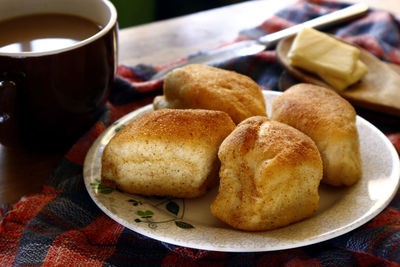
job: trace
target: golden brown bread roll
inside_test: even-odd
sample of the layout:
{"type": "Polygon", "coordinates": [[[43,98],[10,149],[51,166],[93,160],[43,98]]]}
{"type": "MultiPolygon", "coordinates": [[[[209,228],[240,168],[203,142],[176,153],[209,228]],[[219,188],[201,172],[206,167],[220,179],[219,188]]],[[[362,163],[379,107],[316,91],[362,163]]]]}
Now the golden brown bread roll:
{"type": "Polygon", "coordinates": [[[333,91],[322,87],[304,83],[293,86],[275,99],[272,106],[272,119],[288,124],[298,129],[311,137],[316,144],[321,154],[324,165],[324,176],[322,182],[332,185],[337,186],[343,185],[350,186],[360,179],[361,175],[361,161],[359,147],[359,139],[356,124],[356,113],[353,107],[348,102],[333,91]]]}
{"type": "Polygon", "coordinates": [[[221,162],[220,175],[220,184],[218,194],[210,209],[214,216],[235,228],[250,231],[257,231],[278,228],[303,219],[310,216],[317,210],[319,197],[318,189],[322,175],[322,161],[316,145],[309,137],[292,127],[282,123],[270,120],[265,117],[257,116],[245,120],[224,140],[220,147],[218,154],[221,162]]]}
{"type": "Polygon", "coordinates": [[[266,110],[264,98],[260,88],[253,80],[246,76],[235,72],[199,64],[192,64],[174,70],[166,76],[163,87],[164,95],[156,97],[153,104],[155,109],[167,108],[182,109],[187,108],[198,109],[220,110],[228,113],[236,124],[245,119],[252,116],[259,115],[266,116],[266,110]]]}
{"type": "Polygon", "coordinates": [[[226,136],[234,129],[235,125],[231,119],[226,113],[219,111],[197,110],[177,110],[165,109],[150,112],[129,123],[113,137],[104,149],[102,160],[102,179],[114,181],[118,188],[126,192],[136,194],[195,198],[205,193],[207,189],[218,182],[219,161],[217,157],[217,153],[219,146],[226,136]]]}

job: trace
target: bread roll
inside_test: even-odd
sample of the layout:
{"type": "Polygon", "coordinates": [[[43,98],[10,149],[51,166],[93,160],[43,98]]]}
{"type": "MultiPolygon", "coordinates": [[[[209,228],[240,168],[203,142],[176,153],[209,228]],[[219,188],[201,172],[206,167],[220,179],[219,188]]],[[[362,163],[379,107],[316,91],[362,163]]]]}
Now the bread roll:
{"type": "Polygon", "coordinates": [[[245,119],[252,116],[259,115],[266,116],[266,107],[262,92],[258,85],[250,78],[232,71],[225,70],[205,65],[191,64],[172,71],[165,78],[163,87],[164,95],[156,97],[154,101],[154,109],[168,108],[181,109],[187,108],[198,109],[220,110],[228,113],[236,124],[245,119]]]}
{"type": "Polygon", "coordinates": [[[235,125],[231,119],[226,113],[219,111],[195,110],[178,110],[164,109],[157,111],[153,111],[146,114],[128,124],[113,137],[104,149],[102,160],[102,179],[114,181],[118,188],[126,192],[134,194],[169,196],[183,198],[190,198],[199,196],[205,193],[207,189],[218,182],[219,161],[217,157],[217,153],[219,146],[226,136],[234,129],[235,125]]]}
{"type": "Polygon", "coordinates": [[[218,154],[221,162],[219,191],[215,200],[211,205],[211,211],[214,216],[235,228],[250,231],[258,231],[278,228],[303,219],[310,216],[317,210],[319,198],[318,189],[322,175],[322,162],[317,147],[309,137],[294,128],[282,123],[268,120],[266,117],[256,116],[243,121],[221,144],[218,154]]]}
{"type": "Polygon", "coordinates": [[[272,119],[288,124],[298,129],[311,137],[316,144],[321,154],[324,166],[324,176],[322,182],[330,185],[337,186],[345,185],[350,186],[360,179],[361,175],[361,163],[359,147],[359,139],[356,124],[356,113],[353,107],[348,102],[333,91],[322,87],[304,83],[293,86],[275,99],[272,108],[272,119]]]}

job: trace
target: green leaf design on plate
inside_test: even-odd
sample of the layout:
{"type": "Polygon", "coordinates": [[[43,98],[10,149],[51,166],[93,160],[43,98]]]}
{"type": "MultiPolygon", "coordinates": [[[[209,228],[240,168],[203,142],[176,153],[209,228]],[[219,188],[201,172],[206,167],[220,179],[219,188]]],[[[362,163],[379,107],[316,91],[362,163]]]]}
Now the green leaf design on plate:
{"type": "Polygon", "coordinates": [[[172,201],[171,201],[167,203],[166,208],[167,210],[177,216],[179,212],[179,206],[176,202],[172,201]]]}
{"type": "Polygon", "coordinates": [[[149,228],[153,229],[157,228],[157,225],[167,223],[174,222],[176,226],[182,229],[191,229],[196,227],[186,222],[181,221],[184,217],[184,213],[185,209],[184,200],[182,207],[175,200],[169,199],[161,198],[166,200],[155,204],[150,201],[152,200],[146,201],[147,197],[144,196],[145,200],[137,200],[132,198],[127,201],[137,207],[141,204],[143,208],[148,205],[152,206],[155,210],[155,211],[159,211],[162,206],[164,212],[166,210],[176,216],[180,213],[182,214],[178,217],[171,217],[167,219],[161,220],[157,220],[155,214],[152,210],[137,210],[136,213],[139,217],[134,219],[134,222],[139,223],[146,223],[149,228]]]}
{"type": "Polygon", "coordinates": [[[150,218],[155,214],[152,211],[148,210],[144,211],[140,210],[136,212],[138,213],[137,214],[140,216],[142,217],[140,218],[150,218]]]}
{"type": "Polygon", "coordinates": [[[97,191],[103,194],[109,194],[113,192],[114,190],[114,189],[103,184],[102,184],[100,180],[96,179],[95,182],[91,183],[90,184],[93,190],[97,191]]]}
{"type": "Polygon", "coordinates": [[[125,127],[125,126],[126,125],[122,124],[121,125],[115,128],[114,132],[116,133],[120,131],[121,129],[125,127]]]}
{"type": "Polygon", "coordinates": [[[185,229],[190,229],[195,227],[190,224],[182,221],[175,221],[175,224],[179,227],[185,229]]]}

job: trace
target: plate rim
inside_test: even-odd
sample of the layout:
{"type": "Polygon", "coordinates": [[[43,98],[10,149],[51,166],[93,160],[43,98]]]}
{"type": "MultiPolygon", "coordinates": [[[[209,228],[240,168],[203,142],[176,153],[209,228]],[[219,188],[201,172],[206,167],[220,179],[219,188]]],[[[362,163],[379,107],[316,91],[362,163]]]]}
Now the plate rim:
{"type": "MultiPolygon", "coordinates": [[[[334,229],[333,233],[326,232],[313,238],[296,242],[285,246],[269,247],[267,250],[265,246],[247,249],[228,247],[219,247],[202,245],[191,243],[180,242],[172,238],[158,235],[141,227],[133,227],[131,223],[113,213],[102,203],[97,201],[96,197],[92,192],[88,176],[90,171],[91,158],[93,154],[99,153],[103,152],[104,147],[99,147],[102,140],[110,135],[114,135],[117,127],[152,110],[152,104],[148,104],[125,115],[110,125],[98,136],[89,149],[86,155],[83,168],[84,183],[88,193],[97,206],[110,218],[127,228],[135,232],[156,240],[174,245],[204,250],[226,252],[260,252],[282,250],[306,246],[326,241],[345,234],[361,226],[371,220],[386,208],[393,199],[400,186],[400,159],[393,145],[387,137],[387,136],[371,123],[363,118],[357,115],[357,120],[360,120],[360,123],[365,124],[381,137],[386,146],[389,150],[393,167],[391,171],[393,176],[397,175],[397,182],[391,193],[381,205],[368,215],[355,218],[354,222],[339,229],[334,229]]],[[[283,92],[264,90],[263,93],[264,97],[280,95],[283,92]]],[[[228,231],[236,231],[243,232],[243,231],[233,229],[224,229],[228,231]]],[[[256,234],[259,232],[250,232],[250,234],[256,234]]],[[[271,107],[267,105],[267,109],[271,107]]]]}

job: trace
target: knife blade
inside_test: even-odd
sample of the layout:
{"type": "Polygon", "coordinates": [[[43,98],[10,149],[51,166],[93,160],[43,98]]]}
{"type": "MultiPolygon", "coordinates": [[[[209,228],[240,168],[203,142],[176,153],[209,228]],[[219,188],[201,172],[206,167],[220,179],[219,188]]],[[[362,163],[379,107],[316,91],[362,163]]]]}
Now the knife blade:
{"type": "Polygon", "coordinates": [[[212,50],[199,52],[198,54],[190,56],[187,61],[174,66],[157,73],[153,76],[152,76],[150,80],[156,80],[164,77],[166,74],[175,69],[190,64],[205,64],[210,65],[215,64],[237,57],[242,56],[253,55],[265,50],[273,46],[282,39],[295,35],[305,27],[320,29],[329,26],[349,20],[360,16],[364,14],[368,11],[368,5],[363,3],[359,3],[327,14],[282,30],[261,37],[255,40],[251,40],[241,41],[212,50]]]}

